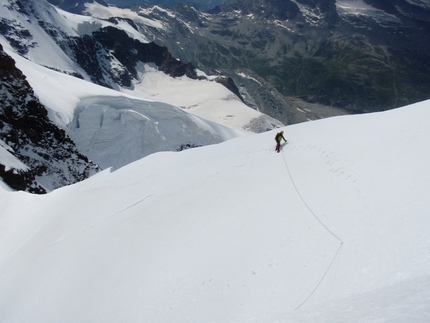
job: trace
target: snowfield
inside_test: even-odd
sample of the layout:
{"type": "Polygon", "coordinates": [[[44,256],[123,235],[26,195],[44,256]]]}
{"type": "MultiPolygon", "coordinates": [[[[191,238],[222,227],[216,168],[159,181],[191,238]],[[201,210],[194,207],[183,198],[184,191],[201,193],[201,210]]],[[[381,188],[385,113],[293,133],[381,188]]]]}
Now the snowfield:
{"type": "MultiPolygon", "coordinates": [[[[66,131],[80,151],[103,169],[111,167],[119,168],[145,156],[160,151],[175,151],[188,144],[192,147],[218,143],[247,133],[242,128],[247,124],[252,124],[253,119],[260,120],[263,127],[283,124],[248,107],[222,85],[209,82],[193,82],[189,79],[176,80],[151,68],[150,79],[154,82],[161,82],[157,89],[166,88],[173,104],[175,98],[186,97],[176,103],[195,102],[194,109],[207,107],[212,113],[203,113],[208,119],[198,116],[200,113],[193,114],[168,103],[163,98],[155,100],[139,91],[124,93],[110,89],[67,75],[50,70],[31,62],[12,52],[10,48],[6,48],[7,53],[14,59],[18,68],[23,71],[41,102],[47,107],[50,119],[58,126],[66,131]],[[233,113],[234,115],[222,124],[223,114],[233,113]],[[206,89],[200,96],[193,96],[194,91],[206,89]],[[173,90],[168,87],[169,83],[176,84],[173,90]],[[217,106],[222,110],[217,113],[217,106]],[[221,122],[209,121],[213,119],[221,122]]],[[[153,96],[155,90],[152,86],[153,96]]]]}
{"type": "Polygon", "coordinates": [[[356,322],[425,323],[430,317],[430,171],[429,133],[430,100],[396,110],[365,115],[332,118],[283,128],[288,142],[279,154],[274,152],[274,131],[235,138],[222,143],[176,153],[166,152],[155,153],[117,170],[107,169],[83,182],[56,190],[44,196],[37,196],[0,187],[0,317],[3,322],[267,322],[322,322],[333,323],[356,322]]]}

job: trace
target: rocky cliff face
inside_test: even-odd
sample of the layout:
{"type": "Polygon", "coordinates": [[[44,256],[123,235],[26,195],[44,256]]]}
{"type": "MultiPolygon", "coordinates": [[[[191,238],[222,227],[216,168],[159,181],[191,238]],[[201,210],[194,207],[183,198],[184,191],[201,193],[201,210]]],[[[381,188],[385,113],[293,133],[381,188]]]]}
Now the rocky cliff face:
{"type": "Polygon", "coordinates": [[[24,75],[16,68],[14,60],[4,52],[0,44],[0,138],[7,146],[10,153],[27,166],[27,170],[18,170],[7,167],[0,161],[0,177],[13,189],[27,191],[33,193],[45,193],[53,189],[80,181],[97,172],[99,168],[79,152],[69,137],[49,120],[47,111],[34,94],[24,75]]]}
{"type": "MultiPolygon", "coordinates": [[[[153,42],[143,43],[133,38],[120,28],[96,26],[91,28],[90,32],[83,32],[78,36],[72,36],[65,31],[62,26],[58,26],[56,21],[58,14],[53,7],[42,1],[28,1],[12,0],[5,6],[11,13],[15,12],[27,16],[29,21],[38,25],[61,49],[73,61],[80,67],[82,71],[59,71],[81,78],[89,76],[91,81],[97,84],[116,89],[120,86],[129,87],[132,79],[136,77],[136,67],[139,62],[145,63],[150,62],[156,64],[160,70],[173,77],[186,75],[191,78],[197,78],[194,66],[190,63],[185,63],[173,57],[166,47],[160,46],[153,42]]],[[[9,18],[13,13],[0,18],[0,32],[17,52],[26,57],[31,48],[38,46],[33,35],[34,30],[22,25],[19,21],[9,18]]],[[[75,12],[79,8],[85,8],[85,3],[96,2],[104,5],[108,5],[101,0],[93,1],[78,1],[54,0],[50,2],[75,12]]],[[[112,17],[108,20],[115,25],[124,22],[132,28],[138,28],[130,19],[112,17]]]]}
{"type": "MultiPolygon", "coordinates": [[[[166,47],[162,47],[154,43],[143,43],[128,36],[125,31],[112,27],[107,27],[93,32],[91,36],[87,35],[80,37],[66,37],[60,44],[65,51],[71,50],[74,59],[88,74],[93,82],[97,84],[113,88],[119,85],[123,87],[130,87],[132,83],[132,79],[137,77],[136,67],[139,62],[146,63],[153,63],[157,65],[159,70],[164,72],[172,77],[176,77],[185,75],[196,80],[197,76],[194,66],[189,63],[183,63],[172,56],[166,47]],[[113,61],[118,63],[112,64],[113,61]]],[[[116,22],[116,18],[112,18],[112,21],[116,22]]]]}

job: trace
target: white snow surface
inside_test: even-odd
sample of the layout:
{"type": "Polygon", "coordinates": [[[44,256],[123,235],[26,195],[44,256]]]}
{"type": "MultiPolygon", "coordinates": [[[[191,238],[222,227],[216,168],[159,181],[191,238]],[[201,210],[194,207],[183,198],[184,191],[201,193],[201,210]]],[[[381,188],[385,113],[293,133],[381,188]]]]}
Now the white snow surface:
{"type": "Polygon", "coordinates": [[[22,170],[26,171],[29,170],[28,166],[27,166],[18,159],[13,155],[13,149],[9,146],[2,140],[0,138],[0,164],[4,166],[5,167],[5,171],[7,171],[11,169],[18,170],[22,170]]]}
{"type": "Polygon", "coordinates": [[[400,20],[394,15],[385,12],[385,11],[376,8],[368,4],[363,0],[336,0],[336,4],[338,11],[341,16],[366,16],[370,17],[379,22],[382,23],[386,21],[393,23],[400,23],[400,20]]]}
{"type": "Polygon", "coordinates": [[[248,130],[254,121],[260,118],[267,119],[266,129],[271,129],[270,120],[278,126],[283,126],[280,122],[246,106],[239,98],[224,86],[218,83],[212,81],[198,80],[191,79],[185,76],[178,78],[173,78],[158,70],[154,64],[141,64],[138,68],[138,80],[134,82],[133,89],[124,89],[123,92],[147,99],[161,101],[178,107],[188,112],[211,121],[219,123],[238,130],[248,130]]]}
{"type": "Polygon", "coordinates": [[[82,182],[39,196],[0,188],[0,317],[2,322],[14,323],[85,322],[322,322],[333,323],[356,322],[425,323],[430,319],[430,174],[428,167],[430,161],[429,136],[430,100],[388,112],[331,118],[282,128],[288,141],[279,154],[274,151],[274,131],[240,137],[218,144],[185,151],[156,153],[116,170],[108,169],[82,182]]]}
{"type": "MultiPolygon", "coordinates": [[[[86,12],[93,17],[96,17],[102,19],[108,19],[112,17],[120,17],[130,19],[140,24],[155,28],[162,30],[165,29],[162,22],[147,18],[142,16],[137,12],[127,8],[120,8],[113,6],[107,7],[98,3],[94,2],[95,3],[86,3],[86,12]]],[[[145,9],[140,9],[141,11],[145,11],[145,9]]]]}

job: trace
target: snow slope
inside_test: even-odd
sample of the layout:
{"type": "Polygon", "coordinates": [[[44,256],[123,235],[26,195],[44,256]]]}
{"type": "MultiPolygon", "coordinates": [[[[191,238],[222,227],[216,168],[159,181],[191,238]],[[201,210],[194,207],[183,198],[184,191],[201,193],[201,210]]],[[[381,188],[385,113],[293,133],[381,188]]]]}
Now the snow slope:
{"type": "MultiPolygon", "coordinates": [[[[23,58],[13,52],[10,48],[6,48],[6,52],[14,59],[18,68],[23,71],[40,100],[48,109],[50,118],[60,127],[65,129],[78,148],[80,152],[87,156],[102,168],[114,167],[118,168],[152,153],[160,151],[175,151],[187,145],[198,146],[218,143],[245,134],[245,132],[203,119],[162,101],[156,101],[133,96],[131,91],[127,94],[105,88],[71,76],[47,69],[23,58]]],[[[183,95],[193,89],[191,85],[180,89],[183,95]]],[[[236,120],[243,120],[247,117],[238,114],[236,120]]],[[[223,86],[219,93],[227,90],[223,86]]]]}
{"type": "MultiPolygon", "coordinates": [[[[211,81],[197,80],[191,79],[185,76],[178,78],[171,78],[164,73],[157,70],[156,66],[152,64],[142,64],[138,70],[138,80],[135,81],[132,89],[122,89],[123,92],[146,99],[164,102],[178,107],[188,112],[203,118],[229,127],[233,129],[251,131],[257,129],[257,133],[278,127],[283,127],[282,123],[247,106],[234,94],[224,86],[218,83],[211,81]]],[[[209,79],[210,77],[200,71],[198,72],[209,79]]]]}
{"type": "Polygon", "coordinates": [[[382,24],[387,21],[393,23],[400,24],[401,22],[396,16],[388,13],[383,10],[374,7],[368,4],[363,0],[336,0],[336,6],[341,17],[345,17],[352,16],[366,16],[372,18],[376,21],[382,24]]]}
{"type": "Polygon", "coordinates": [[[0,164],[4,166],[5,167],[5,171],[9,171],[7,170],[12,169],[19,171],[19,170],[23,170],[25,171],[29,169],[28,167],[19,160],[13,155],[13,149],[7,145],[4,141],[0,139],[0,164]]]}
{"type": "Polygon", "coordinates": [[[8,191],[0,186],[0,318],[5,322],[276,322],[322,322],[333,323],[356,322],[425,323],[430,317],[430,209],[429,134],[430,100],[400,109],[365,115],[332,118],[283,128],[288,142],[279,155],[274,152],[274,132],[239,137],[220,144],[179,152],[165,152],[153,154],[115,171],[106,170],[81,183],[62,188],[43,196],[8,191]]]}

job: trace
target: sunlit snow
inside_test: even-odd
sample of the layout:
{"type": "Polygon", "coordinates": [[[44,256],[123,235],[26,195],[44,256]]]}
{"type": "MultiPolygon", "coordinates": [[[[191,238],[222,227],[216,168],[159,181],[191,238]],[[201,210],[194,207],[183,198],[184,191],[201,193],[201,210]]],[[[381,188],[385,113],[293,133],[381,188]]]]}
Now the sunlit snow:
{"type": "Polygon", "coordinates": [[[274,132],[241,137],[219,144],[176,153],[172,152],[156,153],[115,171],[106,170],[83,182],[40,196],[0,189],[0,315],[5,322],[278,322],[392,322],[397,323],[426,322],[430,314],[430,233],[430,203],[428,197],[430,183],[428,143],[430,100],[422,103],[387,112],[327,119],[283,128],[288,142],[278,155],[274,150],[274,132]]]}
{"type": "Polygon", "coordinates": [[[143,23],[141,24],[163,30],[164,28],[163,24],[159,21],[154,20],[141,16],[136,12],[129,9],[119,8],[112,6],[106,7],[95,2],[93,3],[86,3],[86,10],[91,16],[96,17],[102,19],[107,19],[113,17],[121,17],[131,19],[136,22],[143,23]]]}
{"type": "Polygon", "coordinates": [[[350,15],[355,16],[367,16],[376,20],[377,21],[387,21],[397,23],[401,22],[395,15],[391,15],[384,11],[376,8],[364,2],[364,0],[336,0],[336,5],[340,14],[348,16],[350,15]]]}
{"type": "Polygon", "coordinates": [[[13,149],[7,145],[4,141],[0,139],[0,164],[4,166],[5,167],[5,171],[7,171],[11,169],[18,170],[22,170],[26,171],[30,169],[29,168],[13,155],[13,149]]]}

